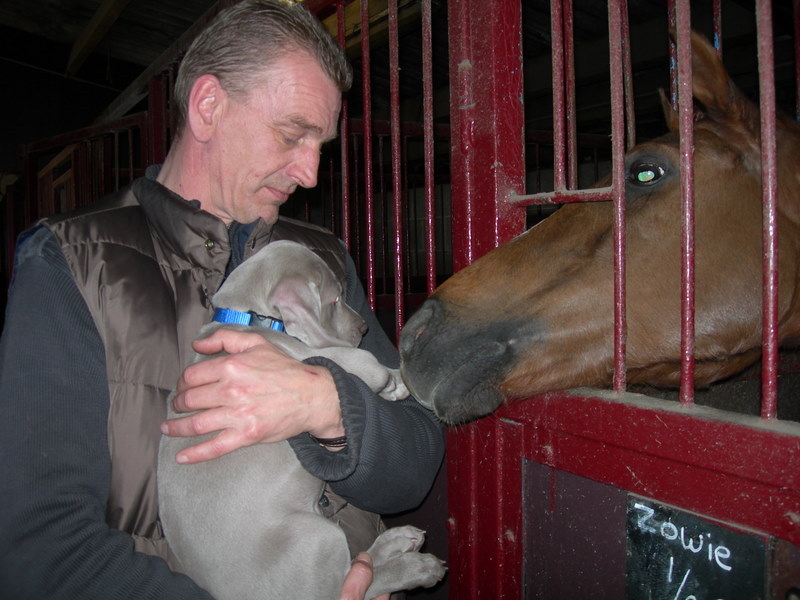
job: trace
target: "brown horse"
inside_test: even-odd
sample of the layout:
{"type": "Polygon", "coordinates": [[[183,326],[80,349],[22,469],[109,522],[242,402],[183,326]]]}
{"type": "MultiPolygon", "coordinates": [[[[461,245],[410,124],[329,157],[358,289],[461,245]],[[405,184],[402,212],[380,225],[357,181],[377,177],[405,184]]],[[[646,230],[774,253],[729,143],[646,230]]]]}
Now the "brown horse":
{"type": "MultiPolygon", "coordinates": [[[[460,423],[488,414],[506,400],[525,398],[541,392],[583,386],[608,387],[613,373],[613,266],[612,205],[607,202],[566,205],[523,235],[495,249],[444,282],[407,323],[400,340],[403,377],[417,399],[447,423],[460,423]]],[[[713,47],[699,35],[693,34],[693,96],[704,108],[694,125],[696,322],[695,378],[701,387],[742,370],[761,356],[762,235],[760,124],[758,108],[733,85],[713,47]]],[[[670,133],[632,149],[625,157],[627,224],[627,378],[629,382],[674,387],[680,379],[680,287],[681,227],[678,118],[668,105],[664,106],[670,133]]],[[[779,338],[787,344],[800,335],[800,295],[798,291],[798,260],[800,256],[800,125],[783,115],[777,124],[779,267],[779,338]]]]}

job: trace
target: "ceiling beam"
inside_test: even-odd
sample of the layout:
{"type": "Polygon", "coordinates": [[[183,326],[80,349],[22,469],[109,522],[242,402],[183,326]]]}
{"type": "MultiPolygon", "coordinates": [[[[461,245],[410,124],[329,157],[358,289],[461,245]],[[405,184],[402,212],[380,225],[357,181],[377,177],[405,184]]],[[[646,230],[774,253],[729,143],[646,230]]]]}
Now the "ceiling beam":
{"type": "Polygon", "coordinates": [[[66,72],[71,75],[76,74],[85,61],[106,35],[118,18],[130,0],[103,0],[90,21],[84,29],[73,46],[66,68],[66,72]]]}
{"type": "MultiPolygon", "coordinates": [[[[388,0],[369,0],[370,46],[377,46],[383,44],[388,37],[388,0]]],[[[361,24],[360,3],[351,1],[344,9],[344,30],[346,41],[345,47],[347,52],[351,53],[356,50],[360,51],[361,37],[361,24]]],[[[398,0],[398,27],[401,29],[411,23],[419,22],[421,13],[418,3],[413,0],[398,0]]],[[[323,24],[334,38],[338,38],[338,30],[337,15],[334,14],[323,19],[323,24]]]]}
{"type": "Polygon", "coordinates": [[[219,0],[211,7],[152,63],[98,116],[94,123],[96,125],[103,124],[123,116],[147,95],[149,81],[167,68],[178,59],[180,55],[186,51],[194,39],[210,22],[220,10],[239,1],[237,0],[219,0]]]}

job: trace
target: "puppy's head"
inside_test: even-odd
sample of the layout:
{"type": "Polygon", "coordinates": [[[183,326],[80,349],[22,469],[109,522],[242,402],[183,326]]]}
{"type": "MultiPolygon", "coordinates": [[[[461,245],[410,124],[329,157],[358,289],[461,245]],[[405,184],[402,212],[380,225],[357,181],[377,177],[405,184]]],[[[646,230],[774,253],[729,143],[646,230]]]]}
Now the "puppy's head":
{"type": "Polygon", "coordinates": [[[367,327],[363,319],[344,302],[343,291],[337,278],[324,261],[312,251],[295,242],[281,241],[269,244],[234,270],[213,298],[215,307],[255,313],[283,321],[287,333],[313,347],[342,346],[357,347],[367,327]]]}

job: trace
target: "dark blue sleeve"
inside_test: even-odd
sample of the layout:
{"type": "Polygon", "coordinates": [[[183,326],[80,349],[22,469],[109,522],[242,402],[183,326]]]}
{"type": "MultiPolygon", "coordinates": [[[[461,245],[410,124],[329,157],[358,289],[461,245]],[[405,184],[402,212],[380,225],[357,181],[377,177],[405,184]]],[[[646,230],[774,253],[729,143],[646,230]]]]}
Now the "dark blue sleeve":
{"type": "MultiPolygon", "coordinates": [[[[442,427],[431,412],[411,398],[394,402],[385,400],[370,390],[360,379],[347,373],[330,360],[317,357],[305,361],[329,367],[337,386],[348,443],[347,448],[339,452],[331,452],[314,443],[306,433],[289,440],[303,466],[316,476],[329,482],[335,492],[360,508],[382,514],[393,514],[414,508],[422,502],[432,486],[444,454],[444,436],[442,427]]],[[[399,366],[399,356],[368,304],[352,260],[347,258],[347,303],[363,317],[370,328],[360,347],[373,353],[381,363],[393,367],[399,366]]]]}
{"type": "Polygon", "coordinates": [[[209,595],[184,576],[172,573],[163,560],[136,552],[130,535],[109,528],[105,522],[105,509],[110,479],[110,460],[107,441],[108,393],[103,345],[84,301],[72,279],[60,250],[49,231],[37,228],[17,249],[15,269],[0,346],[0,541],[0,598],[26,599],[210,599],[209,595]]]}

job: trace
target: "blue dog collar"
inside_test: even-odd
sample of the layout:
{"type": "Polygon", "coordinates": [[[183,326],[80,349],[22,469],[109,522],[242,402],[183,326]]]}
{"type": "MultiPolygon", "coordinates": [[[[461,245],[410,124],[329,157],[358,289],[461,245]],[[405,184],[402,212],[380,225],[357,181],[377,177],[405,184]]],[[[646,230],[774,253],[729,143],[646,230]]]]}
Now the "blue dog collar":
{"type": "Polygon", "coordinates": [[[285,327],[282,321],[270,317],[266,317],[257,314],[251,311],[247,312],[238,311],[231,309],[219,308],[214,311],[213,321],[222,323],[239,324],[239,325],[264,327],[281,332],[285,332],[285,327]]]}

